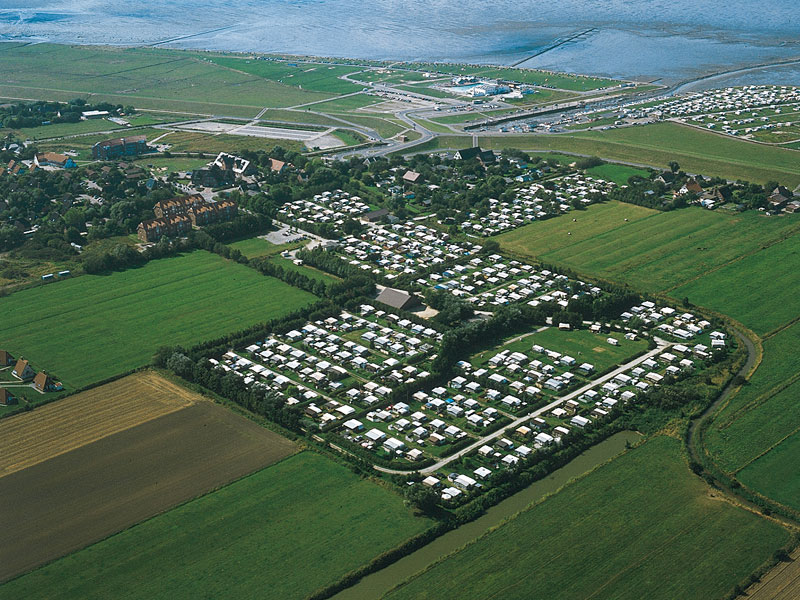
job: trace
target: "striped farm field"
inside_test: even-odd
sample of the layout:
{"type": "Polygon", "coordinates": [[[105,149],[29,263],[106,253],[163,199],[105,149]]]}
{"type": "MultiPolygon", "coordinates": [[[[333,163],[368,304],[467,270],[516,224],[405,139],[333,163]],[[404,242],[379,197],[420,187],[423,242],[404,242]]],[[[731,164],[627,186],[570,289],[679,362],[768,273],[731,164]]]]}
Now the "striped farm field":
{"type": "Polygon", "coordinates": [[[27,358],[39,369],[45,369],[72,390],[146,364],[161,345],[189,345],[285,315],[314,301],[314,296],[249,268],[204,251],[196,251],[186,255],[153,261],[142,267],[104,276],[87,275],[21,291],[0,299],[0,344],[15,355],[27,358]]]}
{"type": "Polygon", "coordinates": [[[197,395],[148,371],[131,375],[113,383],[73,395],[61,401],[44,406],[34,411],[13,416],[0,422],[0,477],[34,465],[90,443],[194,404],[197,395]]]}
{"type": "Polygon", "coordinates": [[[457,598],[461,600],[482,599],[525,600],[536,598],[662,600],[723,598],[733,586],[770,557],[776,548],[789,541],[790,533],[771,521],[728,503],[688,470],[679,440],[662,436],[653,439],[583,477],[408,580],[386,596],[388,600],[457,598]]]}
{"type": "MultiPolygon", "coordinates": [[[[297,448],[291,441],[155,374],[143,371],[38,409],[0,421],[0,494],[5,504],[0,514],[0,583],[90,544],[273,463],[293,453],[297,448]]],[[[5,586],[0,586],[0,598],[15,597],[5,586]]],[[[52,597],[48,591],[28,597],[52,597]]]]}
{"type": "Polygon", "coordinates": [[[800,219],[767,218],[753,212],[730,215],[694,208],[662,212],[616,202],[590,206],[587,211],[576,211],[568,216],[531,224],[496,237],[502,247],[524,257],[535,257],[545,262],[566,266],[576,271],[627,283],[644,291],[667,291],[698,278],[744,256],[755,252],[800,230],[800,219]]]}

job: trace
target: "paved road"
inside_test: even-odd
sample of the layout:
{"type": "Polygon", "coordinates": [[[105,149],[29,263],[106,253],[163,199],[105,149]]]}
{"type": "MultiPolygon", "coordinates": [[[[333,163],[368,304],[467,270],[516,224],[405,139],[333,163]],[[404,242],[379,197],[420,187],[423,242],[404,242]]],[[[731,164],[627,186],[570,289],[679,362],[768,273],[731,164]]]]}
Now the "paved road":
{"type": "MultiPolygon", "coordinates": [[[[504,428],[483,437],[456,453],[428,467],[422,469],[418,472],[425,474],[434,472],[450,463],[459,459],[470,452],[504,435],[509,430],[515,429],[526,422],[534,418],[550,411],[562,404],[581,395],[587,391],[612,379],[621,373],[633,368],[653,356],[662,352],[673,344],[654,337],[657,344],[656,348],[637,358],[615,369],[609,373],[596,379],[575,391],[561,397],[529,414],[518,418],[504,428]]],[[[375,465],[374,468],[382,472],[394,474],[408,474],[409,470],[394,470],[375,465]]]]}

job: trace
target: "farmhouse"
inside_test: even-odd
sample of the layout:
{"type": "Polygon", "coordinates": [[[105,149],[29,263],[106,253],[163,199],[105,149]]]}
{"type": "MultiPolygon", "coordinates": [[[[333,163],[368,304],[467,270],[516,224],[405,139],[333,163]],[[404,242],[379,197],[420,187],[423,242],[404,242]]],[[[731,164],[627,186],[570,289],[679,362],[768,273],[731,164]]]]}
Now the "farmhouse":
{"type": "Polygon", "coordinates": [[[35,372],[32,368],[27,360],[20,358],[17,362],[12,372],[13,376],[24,381],[32,379],[35,375],[35,372]]]}
{"type": "Polygon", "coordinates": [[[10,391],[6,390],[7,389],[0,388],[0,405],[7,406],[14,405],[18,403],[18,399],[12,395],[10,391]]]}

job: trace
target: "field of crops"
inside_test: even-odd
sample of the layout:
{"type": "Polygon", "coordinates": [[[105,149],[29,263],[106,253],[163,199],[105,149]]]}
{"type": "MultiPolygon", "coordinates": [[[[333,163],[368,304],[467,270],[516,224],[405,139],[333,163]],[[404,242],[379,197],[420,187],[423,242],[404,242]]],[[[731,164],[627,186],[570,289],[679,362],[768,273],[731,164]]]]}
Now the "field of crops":
{"type": "Polygon", "coordinates": [[[0,477],[29,467],[98,440],[191,405],[198,397],[193,393],[151,373],[136,373],[115,382],[73,395],[62,401],[46,405],[32,412],[16,415],[0,422],[0,477]]]}
{"type": "Polygon", "coordinates": [[[413,516],[400,497],[315,453],[304,452],[89,547],[0,587],[0,598],[94,599],[213,598],[239,598],[300,599],[430,526],[430,521],[413,516]]]}
{"type": "MultiPolygon", "coordinates": [[[[47,406],[0,422],[0,451],[3,458],[0,493],[6,504],[0,514],[0,582],[97,541],[174,506],[270,464],[296,451],[294,444],[276,434],[152,373],[139,373],[47,406]]],[[[4,587],[0,587],[0,598],[14,597],[4,587]]],[[[48,592],[34,596],[47,597],[48,592]]]]}
{"type": "MultiPolygon", "coordinates": [[[[800,355],[796,352],[800,344],[800,324],[795,324],[765,341],[763,361],[751,379],[720,413],[706,434],[706,446],[714,459],[725,471],[734,472],[752,463],[763,453],[797,431],[800,426],[800,416],[797,410],[797,399],[800,392],[800,355]]],[[[771,464],[773,459],[765,460],[757,470],[765,470],[764,464],[771,464]]],[[[761,463],[760,459],[753,464],[761,463]]]]}
{"type": "MultiPolygon", "coordinates": [[[[738,479],[747,486],[758,491],[767,496],[800,512],[800,463],[797,459],[800,454],[800,423],[796,420],[794,433],[772,449],[762,457],[751,463],[738,473],[738,479]]],[[[800,386],[796,386],[793,392],[792,404],[785,404],[795,410],[800,386]]]]}
{"type": "Polygon", "coordinates": [[[567,266],[580,272],[628,283],[637,288],[649,291],[670,291],[674,288],[749,253],[756,252],[766,245],[800,229],[800,220],[792,217],[772,219],[755,212],[728,215],[693,207],[669,212],[659,212],[632,205],[611,202],[589,207],[588,211],[574,212],[568,216],[531,224],[497,237],[502,247],[524,256],[532,256],[548,262],[567,266]]]}
{"type": "Polygon", "coordinates": [[[709,176],[719,176],[732,180],[743,179],[763,184],[769,181],[777,181],[792,188],[800,184],[800,154],[792,150],[745,141],[673,123],[658,123],[650,125],[601,131],[578,132],[560,135],[480,136],[479,141],[480,147],[496,149],[511,147],[527,150],[551,150],[568,152],[657,167],[667,168],[670,161],[677,161],[684,170],[709,176]]]}
{"type": "Polygon", "coordinates": [[[38,369],[46,369],[73,389],[148,363],[154,351],[161,345],[190,344],[209,339],[287,314],[314,300],[313,295],[202,250],[187,255],[150,262],[143,267],[105,276],[87,275],[21,291],[0,299],[0,338],[7,349],[16,355],[28,358],[38,369]]]}
{"type": "Polygon", "coordinates": [[[586,476],[418,575],[388,595],[389,599],[461,598],[502,598],[506,600],[537,598],[598,598],[631,599],[720,598],[789,539],[789,534],[778,525],[717,498],[702,481],[688,471],[679,440],[659,436],[586,476]]]}
{"type": "MultiPolygon", "coordinates": [[[[796,293],[800,286],[800,243],[797,235],[745,257],[672,291],[674,297],[688,296],[693,303],[711,308],[730,316],[741,322],[760,335],[766,334],[800,315],[800,302],[796,293]]],[[[786,218],[800,225],[800,220],[793,215],[786,218]]]]}

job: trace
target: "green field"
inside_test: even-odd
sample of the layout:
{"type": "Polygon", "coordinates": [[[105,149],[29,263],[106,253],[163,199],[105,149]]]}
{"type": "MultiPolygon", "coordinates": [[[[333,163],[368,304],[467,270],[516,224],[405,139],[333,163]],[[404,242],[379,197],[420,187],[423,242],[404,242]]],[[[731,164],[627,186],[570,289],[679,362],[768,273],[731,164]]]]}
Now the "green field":
{"type": "Polygon", "coordinates": [[[18,356],[23,355],[40,368],[48,370],[74,389],[148,363],[155,350],[161,345],[190,344],[209,339],[284,315],[312,301],[312,295],[203,250],[183,256],[153,261],[143,267],[103,276],[87,275],[21,291],[0,299],[0,338],[4,347],[18,356]]]}
{"type": "Polygon", "coordinates": [[[361,479],[344,467],[314,453],[305,452],[292,457],[30,573],[0,587],[0,599],[46,598],[50,600],[141,599],[257,598],[283,600],[303,598],[430,526],[430,521],[413,517],[400,497],[367,480],[361,479]]]}
{"type": "MultiPolygon", "coordinates": [[[[708,307],[735,318],[760,335],[767,333],[800,315],[800,301],[797,296],[797,291],[800,287],[800,244],[796,235],[729,264],[699,279],[675,289],[672,293],[675,297],[688,296],[693,303],[708,307]]],[[[792,214],[789,218],[800,225],[800,220],[792,214]]]]}
{"type": "Polygon", "coordinates": [[[428,569],[388,595],[390,599],[458,598],[463,599],[599,598],[664,600],[720,598],[770,556],[776,548],[788,541],[790,534],[774,523],[712,496],[703,481],[689,472],[679,441],[663,436],[654,439],[593,472],[428,569]]]}
{"type": "Polygon", "coordinates": [[[596,373],[602,372],[615,365],[621,364],[634,355],[647,350],[648,346],[647,341],[640,339],[633,341],[626,340],[622,333],[596,334],[586,330],[561,331],[553,326],[541,332],[537,332],[524,340],[530,344],[538,344],[544,347],[574,357],[579,363],[588,362],[594,364],[596,373]],[[620,342],[620,346],[613,346],[607,342],[607,338],[614,338],[620,342]]]}
{"type": "Polygon", "coordinates": [[[754,467],[760,463],[759,470],[764,470],[773,460],[756,460],[763,453],[792,435],[800,428],[800,415],[797,410],[797,399],[800,395],[800,355],[796,352],[800,344],[800,323],[796,323],[764,342],[764,358],[748,384],[721,410],[708,430],[704,440],[711,456],[722,469],[728,472],[735,472],[753,463],[754,467]]]}
{"type": "Polygon", "coordinates": [[[361,86],[339,79],[340,76],[349,74],[359,70],[354,67],[338,66],[308,63],[294,63],[273,61],[257,60],[241,57],[215,57],[208,59],[211,63],[259,77],[266,80],[297,87],[302,89],[333,94],[343,94],[355,92],[361,90],[361,86]]]}
{"type": "Polygon", "coordinates": [[[611,181],[619,185],[626,185],[630,177],[637,176],[646,178],[649,176],[649,172],[645,170],[618,164],[605,164],[590,168],[585,172],[593,177],[611,181]]]}
{"type": "Polygon", "coordinates": [[[683,295],[671,290],[775,241],[783,238],[800,229],[800,220],[792,218],[772,219],[753,211],[732,215],[692,207],[668,212],[662,212],[627,204],[608,202],[570,213],[571,218],[562,217],[528,225],[496,237],[504,248],[525,257],[536,257],[547,262],[564,265],[583,273],[624,282],[646,291],[668,291],[681,299],[683,295]]]}
{"type": "Polygon", "coordinates": [[[291,260],[276,255],[269,260],[286,271],[292,271],[297,272],[311,279],[328,283],[334,283],[340,280],[336,277],[313,267],[306,265],[297,265],[291,260]]]}
{"type": "Polygon", "coordinates": [[[555,150],[663,168],[667,168],[670,161],[677,161],[685,171],[735,180],[743,179],[763,184],[772,179],[792,188],[800,184],[800,154],[783,148],[749,142],[673,123],[659,123],[651,125],[621,128],[605,131],[578,132],[561,135],[480,136],[480,147],[496,149],[511,147],[527,150],[555,150]]]}
{"type": "MultiPolygon", "coordinates": [[[[800,433],[794,433],[762,457],[745,467],[738,475],[738,479],[747,486],[758,491],[771,498],[800,512],[800,463],[797,459],[800,454],[800,433]]],[[[795,401],[799,390],[795,390],[795,401]]]]}
{"type": "Polygon", "coordinates": [[[293,249],[303,245],[300,243],[294,243],[277,245],[259,237],[255,237],[228,244],[233,249],[237,249],[243,253],[247,258],[251,258],[274,255],[288,249],[293,249]]]}
{"type": "Polygon", "coordinates": [[[329,98],[331,94],[276,82],[222,66],[188,52],[147,48],[123,48],[34,44],[5,50],[0,61],[0,96],[65,100],[81,97],[133,105],[139,108],[159,108],[208,114],[225,114],[237,116],[253,116],[264,106],[282,107],[329,98]],[[20,69],[19,64],[25,64],[26,68],[20,69]]]}

